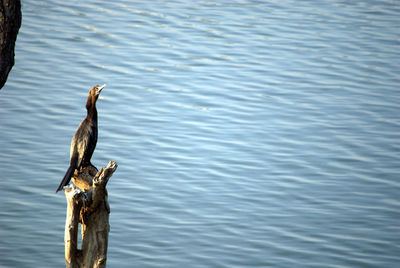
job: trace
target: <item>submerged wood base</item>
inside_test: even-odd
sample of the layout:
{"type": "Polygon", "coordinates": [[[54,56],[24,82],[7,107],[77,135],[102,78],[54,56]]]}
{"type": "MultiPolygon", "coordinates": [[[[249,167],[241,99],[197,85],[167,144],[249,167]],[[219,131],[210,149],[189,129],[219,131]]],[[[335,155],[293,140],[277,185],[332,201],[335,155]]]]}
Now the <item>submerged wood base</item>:
{"type": "Polygon", "coordinates": [[[64,241],[65,243],[65,259],[67,268],[102,268],[106,267],[108,240],[108,234],[110,229],[109,222],[109,218],[110,208],[108,203],[106,186],[108,181],[116,169],[118,164],[114,161],[110,161],[107,166],[102,168],[98,171],[93,167],[89,167],[74,174],[73,181],[79,188],[72,184],[63,188],[67,201],[67,210],[64,241]],[[79,223],[81,227],[82,242],[81,249],[78,249],[78,233],[79,223]]]}

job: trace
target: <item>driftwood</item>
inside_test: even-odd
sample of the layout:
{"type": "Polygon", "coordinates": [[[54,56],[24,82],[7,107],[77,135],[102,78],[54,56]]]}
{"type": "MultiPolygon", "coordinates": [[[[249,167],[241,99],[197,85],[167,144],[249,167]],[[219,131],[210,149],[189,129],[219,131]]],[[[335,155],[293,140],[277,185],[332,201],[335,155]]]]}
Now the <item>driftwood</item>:
{"type": "Polygon", "coordinates": [[[21,7],[20,0],[2,0],[2,3],[0,5],[0,89],[3,87],[7,79],[9,73],[14,64],[14,49],[17,36],[21,23],[21,7]]]}
{"type": "Polygon", "coordinates": [[[109,227],[109,218],[110,208],[108,203],[106,186],[108,181],[116,169],[118,164],[114,161],[110,161],[107,166],[98,171],[93,167],[89,167],[80,171],[75,173],[72,179],[75,184],[64,187],[64,191],[67,199],[67,211],[64,242],[65,242],[65,259],[67,268],[102,268],[106,266],[109,227]],[[81,230],[82,240],[81,249],[78,249],[78,232],[79,224],[81,224],[81,230]],[[78,190],[75,185],[79,186],[78,190]]]}

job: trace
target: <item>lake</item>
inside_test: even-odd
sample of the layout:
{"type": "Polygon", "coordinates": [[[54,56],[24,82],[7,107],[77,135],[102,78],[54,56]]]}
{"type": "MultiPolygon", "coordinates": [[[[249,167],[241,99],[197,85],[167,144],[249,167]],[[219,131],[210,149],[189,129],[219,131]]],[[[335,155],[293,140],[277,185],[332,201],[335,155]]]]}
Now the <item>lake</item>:
{"type": "Polygon", "coordinates": [[[320,267],[333,268],[374,267],[397,268],[400,261],[400,7],[398,1],[224,1],[42,1],[22,0],[23,19],[16,46],[16,63],[0,95],[0,267],[64,267],[64,231],[66,204],[64,193],[55,191],[68,167],[70,141],[77,127],[86,114],[85,103],[90,86],[107,83],[97,106],[99,117],[99,140],[91,162],[99,168],[114,160],[119,164],[108,185],[111,210],[107,267],[320,267]]]}

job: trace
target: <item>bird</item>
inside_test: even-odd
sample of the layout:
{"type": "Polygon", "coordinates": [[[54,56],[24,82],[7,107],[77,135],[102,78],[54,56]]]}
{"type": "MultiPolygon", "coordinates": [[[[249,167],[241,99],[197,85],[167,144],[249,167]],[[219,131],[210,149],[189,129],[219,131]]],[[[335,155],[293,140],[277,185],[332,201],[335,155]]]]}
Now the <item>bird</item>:
{"type": "Polygon", "coordinates": [[[83,168],[89,166],[93,166],[90,161],[94,151],[97,143],[98,133],[98,119],[96,106],[96,102],[98,98],[100,93],[106,85],[106,84],[102,85],[97,85],[92,87],[89,92],[86,104],[87,114],[84,120],[80,124],[77,129],[71,141],[70,152],[70,162],[69,167],[64,176],[56,191],[56,193],[69,183],[75,171],[83,168]]]}

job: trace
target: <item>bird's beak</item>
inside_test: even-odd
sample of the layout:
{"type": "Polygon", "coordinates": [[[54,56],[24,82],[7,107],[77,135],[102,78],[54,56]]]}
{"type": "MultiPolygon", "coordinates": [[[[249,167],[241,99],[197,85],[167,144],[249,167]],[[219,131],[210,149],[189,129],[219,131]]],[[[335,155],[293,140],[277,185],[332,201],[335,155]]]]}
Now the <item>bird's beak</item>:
{"type": "Polygon", "coordinates": [[[106,87],[106,84],[103,85],[98,87],[96,94],[99,95],[103,88],[106,87]]]}

